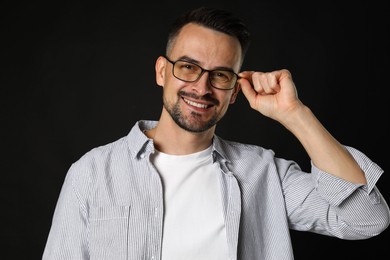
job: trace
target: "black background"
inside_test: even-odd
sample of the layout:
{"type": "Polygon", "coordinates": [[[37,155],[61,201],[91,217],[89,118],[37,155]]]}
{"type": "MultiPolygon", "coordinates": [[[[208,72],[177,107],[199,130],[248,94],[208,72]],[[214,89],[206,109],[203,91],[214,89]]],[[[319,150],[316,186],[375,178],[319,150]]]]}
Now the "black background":
{"type": "MultiPolygon", "coordinates": [[[[80,2],[16,2],[2,6],[1,12],[1,57],[2,65],[1,90],[1,127],[3,143],[1,166],[2,180],[1,184],[3,237],[1,259],[40,259],[50,227],[52,216],[64,177],[70,165],[91,148],[111,142],[127,134],[138,119],[158,119],[161,111],[161,88],[155,85],[154,64],[157,56],[164,53],[168,26],[174,17],[187,9],[204,5],[222,7],[235,13],[245,21],[252,33],[252,43],[242,69],[267,71],[286,68],[292,72],[301,100],[310,107],[332,134],[344,144],[353,146],[364,152],[384,169],[388,169],[387,137],[389,72],[388,37],[389,29],[384,5],[374,1],[346,4],[318,1],[302,2],[294,1],[210,1],[113,1],[104,4],[80,2]]],[[[217,134],[227,139],[256,144],[273,149],[278,156],[293,159],[301,164],[303,169],[309,170],[309,160],[302,147],[289,132],[280,125],[250,109],[244,96],[240,94],[236,103],[232,105],[217,129],[217,134]]],[[[388,240],[390,231],[386,230],[375,238],[359,241],[349,241],[303,232],[291,232],[296,259],[385,259],[389,254],[388,240]]],[[[389,178],[385,172],[377,184],[385,198],[390,201],[388,188],[389,178]]]]}

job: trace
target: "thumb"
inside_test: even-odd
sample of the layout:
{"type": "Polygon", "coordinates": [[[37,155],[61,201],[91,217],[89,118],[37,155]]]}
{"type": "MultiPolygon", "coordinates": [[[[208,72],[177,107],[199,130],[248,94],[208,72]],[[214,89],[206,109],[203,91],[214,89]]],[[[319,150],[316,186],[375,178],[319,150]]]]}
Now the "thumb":
{"type": "Polygon", "coordinates": [[[240,80],[239,78],[239,83],[241,87],[241,89],[244,95],[248,101],[251,106],[252,107],[253,107],[257,93],[253,88],[249,81],[245,78],[241,78],[240,80]]]}

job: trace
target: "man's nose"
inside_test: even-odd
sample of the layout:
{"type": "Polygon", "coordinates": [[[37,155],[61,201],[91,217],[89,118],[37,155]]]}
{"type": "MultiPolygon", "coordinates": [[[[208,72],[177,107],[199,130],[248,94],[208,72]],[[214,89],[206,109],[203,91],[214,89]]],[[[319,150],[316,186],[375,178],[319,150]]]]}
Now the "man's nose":
{"type": "Polygon", "coordinates": [[[194,82],[193,89],[201,95],[204,95],[210,93],[212,88],[211,83],[209,79],[209,73],[208,71],[204,71],[201,76],[200,76],[196,82],[194,82]]]}

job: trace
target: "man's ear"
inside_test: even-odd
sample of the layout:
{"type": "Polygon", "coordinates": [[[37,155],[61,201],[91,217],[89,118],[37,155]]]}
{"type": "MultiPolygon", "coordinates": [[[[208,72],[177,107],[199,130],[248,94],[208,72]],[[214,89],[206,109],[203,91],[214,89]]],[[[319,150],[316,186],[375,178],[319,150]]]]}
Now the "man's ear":
{"type": "Polygon", "coordinates": [[[235,101],[238,94],[241,89],[241,87],[239,83],[237,82],[235,87],[234,87],[232,95],[230,100],[230,104],[233,104],[235,101]]]}
{"type": "Polygon", "coordinates": [[[165,67],[167,63],[165,58],[161,56],[159,56],[155,63],[156,81],[157,85],[162,86],[164,86],[165,72],[165,67]]]}

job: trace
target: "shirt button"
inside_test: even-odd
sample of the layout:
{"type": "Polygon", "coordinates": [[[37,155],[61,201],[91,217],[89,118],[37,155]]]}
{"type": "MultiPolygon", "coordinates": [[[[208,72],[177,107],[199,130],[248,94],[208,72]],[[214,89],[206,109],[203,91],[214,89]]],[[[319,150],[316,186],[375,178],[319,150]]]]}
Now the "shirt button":
{"type": "Polygon", "coordinates": [[[140,159],[141,157],[142,159],[145,157],[145,153],[143,153],[140,155],[140,159]]]}

